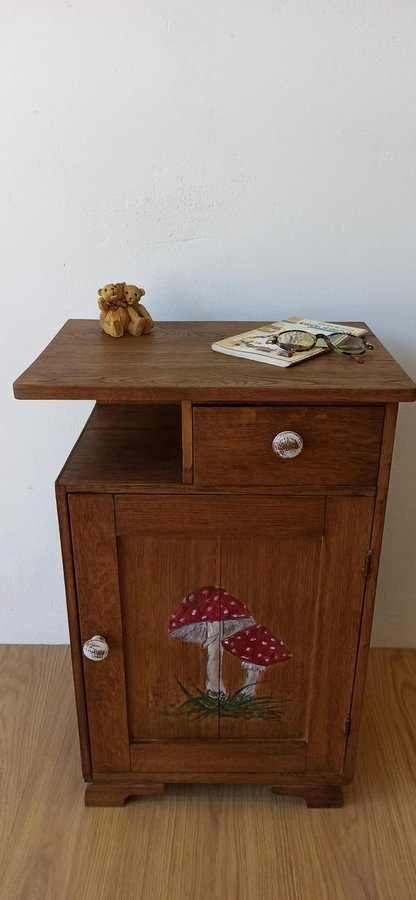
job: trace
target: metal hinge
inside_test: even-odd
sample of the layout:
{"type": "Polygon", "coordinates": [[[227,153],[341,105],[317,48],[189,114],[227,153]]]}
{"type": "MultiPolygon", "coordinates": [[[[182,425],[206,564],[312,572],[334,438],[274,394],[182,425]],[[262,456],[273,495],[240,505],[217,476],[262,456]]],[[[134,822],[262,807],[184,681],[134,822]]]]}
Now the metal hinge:
{"type": "Polygon", "coordinates": [[[350,733],[351,727],[351,717],[349,713],[344,720],[343,728],[343,732],[346,738],[347,737],[348,737],[350,733]]]}
{"type": "Polygon", "coordinates": [[[366,552],[365,556],[364,565],[364,574],[366,577],[370,574],[371,568],[371,564],[373,553],[374,552],[371,548],[366,552]]]}

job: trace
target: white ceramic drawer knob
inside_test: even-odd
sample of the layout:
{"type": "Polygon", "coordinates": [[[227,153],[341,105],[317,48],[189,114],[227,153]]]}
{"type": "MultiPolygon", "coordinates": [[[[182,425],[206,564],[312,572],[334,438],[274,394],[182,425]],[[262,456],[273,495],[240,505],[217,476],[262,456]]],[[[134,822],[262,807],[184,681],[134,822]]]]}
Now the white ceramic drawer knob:
{"type": "Polygon", "coordinates": [[[300,435],[293,431],[282,431],[275,436],[272,442],[272,446],[273,452],[281,458],[292,458],[298,456],[301,452],[303,448],[303,441],[300,435]]]}
{"type": "Polygon", "coordinates": [[[83,653],[86,658],[94,661],[98,661],[106,658],[109,652],[109,647],[105,639],[99,635],[95,635],[84,643],[83,648],[83,653]]]}

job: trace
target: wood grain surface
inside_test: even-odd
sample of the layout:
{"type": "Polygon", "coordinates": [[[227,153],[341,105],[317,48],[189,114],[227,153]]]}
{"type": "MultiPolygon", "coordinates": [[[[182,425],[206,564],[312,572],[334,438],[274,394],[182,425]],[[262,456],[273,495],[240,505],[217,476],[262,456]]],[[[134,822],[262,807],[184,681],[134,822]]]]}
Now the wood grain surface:
{"type": "MultiPolygon", "coordinates": [[[[217,717],[191,718],[172,714],[182,697],[178,682],[194,693],[205,685],[206,652],[199,644],[170,639],[168,632],[169,619],[184,597],[199,585],[219,584],[247,604],[258,622],[266,624],[287,640],[297,657],[285,666],[274,666],[261,681],[261,696],[282,698],[282,716],[275,721],[224,719],[221,729],[223,738],[303,739],[307,729],[306,719],[308,688],[313,661],[311,649],[322,540],[325,524],[325,505],[322,498],[291,498],[289,511],[291,530],[287,533],[288,502],[286,498],[273,500],[261,498],[256,516],[237,498],[229,498],[226,504],[222,498],[165,498],[160,508],[158,498],[127,497],[123,515],[119,516],[118,562],[119,566],[129,727],[132,739],[139,741],[220,737],[217,717]],[[193,525],[196,516],[208,523],[199,536],[193,525]]],[[[243,687],[244,674],[238,661],[225,652],[223,662],[225,682],[230,693],[243,687]]],[[[200,754],[199,772],[233,771],[233,765],[215,769],[213,754],[200,754]]],[[[153,746],[153,771],[164,771],[162,748],[153,746]]],[[[178,772],[185,771],[182,760],[178,758],[178,772]]],[[[343,655],[348,656],[343,635],[343,655]]]]}
{"type": "Polygon", "coordinates": [[[103,635],[108,642],[111,651],[106,658],[98,662],[83,657],[85,688],[93,769],[103,772],[131,770],[129,756],[122,627],[117,566],[117,551],[114,530],[113,500],[111,496],[81,494],[69,496],[69,504],[74,555],[74,564],[78,601],[81,645],[94,636],[103,635]]]}
{"type": "Polygon", "coordinates": [[[300,407],[284,406],[238,407],[195,406],[193,411],[194,419],[194,451],[195,483],[200,485],[259,484],[267,485],[355,484],[369,485],[376,484],[384,415],[384,407],[300,407]],[[282,459],[273,452],[272,441],[277,434],[284,431],[293,431],[302,437],[303,448],[297,457],[282,459]]]}
{"type": "MultiPolygon", "coordinates": [[[[169,640],[167,629],[168,617],[188,592],[203,584],[217,583],[247,604],[257,620],[286,642],[294,657],[283,666],[274,666],[260,679],[259,694],[283,703],[278,719],[264,721],[221,718],[220,737],[224,739],[308,739],[308,772],[341,773],[345,750],[344,722],[350,711],[360,621],[365,585],[364,558],[369,545],[373,513],[373,499],[365,497],[328,498],[326,506],[322,498],[261,498],[256,505],[244,497],[149,497],[123,495],[115,498],[128,702],[131,736],[136,740],[215,737],[214,722],[168,717],[178,683],[202,689],[204,661],[198,645],[169,640]],[[199,569],[204,573],[195,583],[199,569]]],[[[224,652],[223,677],[230,693],[242,689],[243,677],[239,661],[224,652]]],[[[154,747],[155,780],[164,769],[162,748],[154,747]]],[[[201,754],[200,771],[221,771],[210,764],[210,754],[201,754]]],[[[185,771],[180,760],[177,771],[185,771]]]]}
{"type": "MultiPolygon", "coordinates": [[[[184,644],[180,639],[171,640],[168,630],[170,618],[185,596],[196,586],[218,583],[219,561],[216,536],[188,536],[185,541],[182,534],[165,535],[162,541],[159,535],[127,533],[118,543],[121,609],[123,625],[128,717],[131,739],[140,741],[178,739],[217,738],[218,728],[216,717],[212,716],[204,720],[174,715],[174,707],[184,698],[178,684],[205,686],[206,653],[197,642],[184,644]]],[[[146,516],[144,512],[137,523],[146,532],[146,516]]],[[[152,751],[156,762],[158,749],[156,744],[152,751]]]]}
{"type": "Polygon", "coordinates": [[[218,339],[249,330],[260,323],[252,322],[158,322],[153,332],[139,341],[127,334],[122,340],[115,340],[102,332],[98,320],[73,320],[68,321],[39,357],[14,383],[14,392],[17,399],[94,399],[120,403],[131,401],[176,402],[186,400],[195,402],[218,401],[240,401],[305,403],[382,402],[410,401],[416,399],[416,386],[383,346],[370,332],[370,339],[376,348],[366,356],[364,365],[356,365],[350,358],[329,352],[302,364],[285,369],[232,357],[212,351],[211,344],[218,339]]]}
{"type": "Polygon", "coordinates": [[[80,775],[76,720],[68,647],[12,646],[0,650],[0,707],[2,778],[2,814],[0,818],[0,897],[5,900],[181,900],[361,900],[414,900],[416,887],[414,849],[416,837],[416,791],[414,778],[416,701],[416,651],[371,650],[355,782],[344,790],[344,809],[307,810],[302,799],[274,796],[267,786],[235,785],[169,785],[163,795],[134,798],[123,809],[84,809],[83,800],[84,787],[80,775]]]}
{"type": "Polygon", "coordinates": [[[305,769],[306,745],[304,741],[264,741],[256,739],[252,741],[221,741],[161,742],[150,745],[136,743],[131,745],[132,770],[138,773],[138,781],[142,774],[154,772],[155,768],[166,773],[172,772],[172,781],[176,780],[177,773],[199,773],[199,777],[205,771],[226,774],[230,772],[241,775],[271,773],[270,781],[276,773],[303,774],[305,769]]]}
{"type": "Polygon", "coordinates": [[[323,497],[286,497],[281,500],[265,497],[259,505],[255,505],[252,498],[247,496],[209,496],[199,495],[156,497],[119,495],[115,497],[116,534],[120,535],[136,533],[177,533],[188,536],[197,535],[243,533],[254,533],[256,529],[262,533],[276,534],[289,533],[321,533],[325,514],[325,501],[323,497]],[[279,502],[279,517],[276,516],[276,502],[279,502]]]}
{"type": "Polygon", "coordinates": [[[59,483],[70,490],[73,485],[82,485],[83,492],[105,485],[107,489],[116,480],[120,488],[142,483],[163,485],[180,484],[182,479],[181,409],[179,405],[129,405],[97,404],[63,468],[59,477],[59,483]]]}

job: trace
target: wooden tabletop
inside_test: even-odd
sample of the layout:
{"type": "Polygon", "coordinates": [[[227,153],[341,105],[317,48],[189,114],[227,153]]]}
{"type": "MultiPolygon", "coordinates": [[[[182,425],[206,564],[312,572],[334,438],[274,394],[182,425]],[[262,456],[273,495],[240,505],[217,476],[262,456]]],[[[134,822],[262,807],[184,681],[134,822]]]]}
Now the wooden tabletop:
{"type": "Polygon", "coordinates": [[[348,403],[377,403],[416,400],[416,386],[368,328],[375,350],[366,354],[364,365],[358,365],[349,358],[330,351],[296,366],[282,368],[213,352],[211,345],[214,341],[249,330],[263,323],[249,322],[158,322],[150,335],[117,339],[104,334],[97,320],[74,319],[67,322],[37,359],[14,383],[14,396],[19,399],[92,399],[105,402],[178,402],[182,400],[197,402],[217,402],[348,403]]]}

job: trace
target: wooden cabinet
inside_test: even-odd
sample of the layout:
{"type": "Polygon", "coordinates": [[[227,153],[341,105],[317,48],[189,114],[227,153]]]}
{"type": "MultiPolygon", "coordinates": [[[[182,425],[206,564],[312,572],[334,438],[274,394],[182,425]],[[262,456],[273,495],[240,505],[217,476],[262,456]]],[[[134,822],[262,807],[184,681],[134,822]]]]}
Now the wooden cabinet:
{"type": "MultiPolygon", "coordinates": [[[[392,359],[388,364],[382,347],[364,367],[330,353],[283,375],[265,371],[268,367],[207,353],[204,372],[177,371],[179,352],[162,376],[156,359],[166,359],[163,340],[145,347],[141,395],[130,374],[131,402],[126,404],[126,386],[113,373],[111,387],[92,370],[107,359],[114,369],[137,344],[130,338],[115,343],[91,323],[85,323],[83,348],[76,366],[85,374],[77,379],[65,354],[56,394],[74,396],[83,384],[99,400],[56,485],[63,554],[82,757],[88,805],[119,805],[130,794],[162,792],[166,782],[256,782],[270,784],[276,792],[303,795],[310,806],[341,805],[341,786],[352,779],[398,400],[415,398],[415,387],[392,359]],[[304,443],[299,455],[280,458],[273,450],[273,438],[283,431],[296,432],[304,443]],[[316,381],[305,382],[306,367],[322,381],[317,391],[316,381]],[[229,363],[231,382],[224,387],[229,363]]],[[[15,385],[16,396],[53,391],[37,362],[15,385]]],[[[213,324],[188,326],[189,354],[213,324]]],[[[58,355],[47,351],[44,363],[48,372],[58,355]]],[[[166,344],[175,324],[164,325],[166,344]]],[[[230,333],[240,330],[237,323],[228,323],[230,333]]]]}

